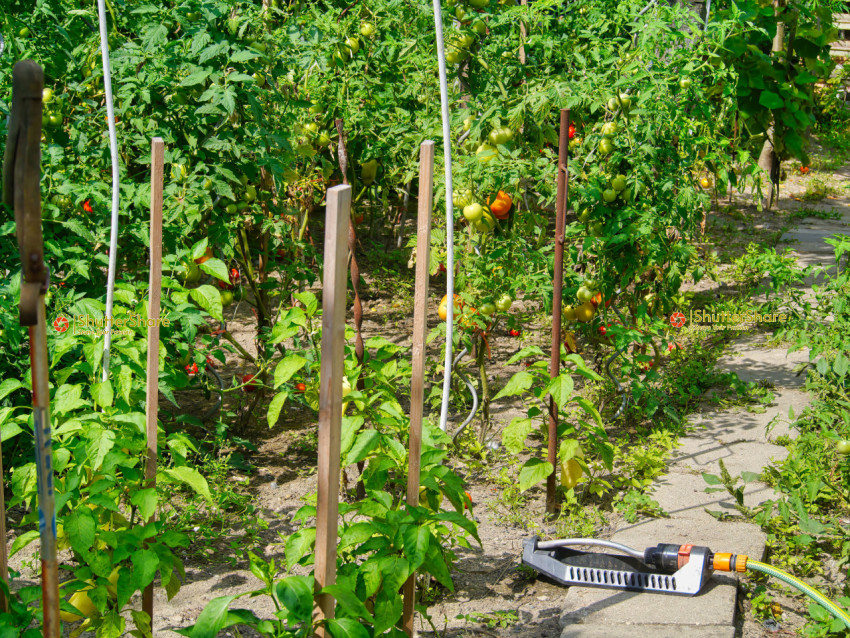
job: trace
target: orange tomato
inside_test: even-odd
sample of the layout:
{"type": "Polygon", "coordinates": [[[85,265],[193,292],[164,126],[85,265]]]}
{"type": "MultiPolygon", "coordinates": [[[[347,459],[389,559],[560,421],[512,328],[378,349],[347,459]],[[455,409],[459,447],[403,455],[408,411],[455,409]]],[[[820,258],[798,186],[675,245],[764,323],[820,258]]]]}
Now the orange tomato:
{"type": "Polygon", "coordinates": [[[500,190],[497,195],[494,202],[491,205],[488,197],[488,204],[492,213],[497,219],[502,220],[507,219],[509,211],[512,205],[512,198],[504,192],[500,190]]]}
{"type": "MultiPolygon", "coordinates": [[[[438,307],[438,315],[441,320],[445,321],[447,317],[447,295],[444,295],[438,307]]],[[[454,296],[454,304],[453,316],[460,315],[464,305],[460,295],[456,294],[454,296]]]]}
{"type": "Polygon", "coordinates": [[[601,293],[598,292],[592,297],[591,302],[594,306],[598,306],[601,302],[602,301],[602,297],[601,293]]]}

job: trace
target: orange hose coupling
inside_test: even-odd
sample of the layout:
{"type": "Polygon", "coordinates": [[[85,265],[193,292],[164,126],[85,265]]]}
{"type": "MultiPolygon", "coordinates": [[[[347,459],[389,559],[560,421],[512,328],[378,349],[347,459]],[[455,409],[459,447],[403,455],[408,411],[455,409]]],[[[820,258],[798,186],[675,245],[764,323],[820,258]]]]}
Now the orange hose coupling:
{"type": "Polygon", "coordinates": [[[715,553],[713,560],[713,569],[719,571],[743,573],[746,569],[748,559],[748,555],[738,555],[730,553],[715,553]]]}

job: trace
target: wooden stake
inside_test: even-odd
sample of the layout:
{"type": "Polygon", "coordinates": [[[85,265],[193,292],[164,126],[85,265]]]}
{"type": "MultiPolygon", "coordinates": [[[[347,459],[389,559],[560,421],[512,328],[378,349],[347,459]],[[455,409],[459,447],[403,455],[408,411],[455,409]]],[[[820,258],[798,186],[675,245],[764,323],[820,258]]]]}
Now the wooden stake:
{"type": "MultiPolygon", "coordinates": [[[[332,596],[320,593],[322,589],[335,583],[340,471],[340,451],[342,404],[342,379],[344,372],[344,338],[347,280],[347,236],[350,220],[351,186],[340,185],[327,190],[323,286],[323,304],[318,433],[318,483],[315,558],[315,593],[316,607],[313,618],[317,621],[334,618],[335,601],[332,596]]],[[[315,634],[322,638],[331,637],[325,626],[320,626],[315,634]]]]}
{"type": "MultiPolygon", "coordinates": [[[[147,445],[147,454],[145,470],[146,488],[155,488],[156,476],[158,441],[158,385],[159,363],[159,326],[162,276],[162,221],[164,166],[164,140],[158,137],[152,140],[151,157],[150,251],[149,298],[148,318],[149,322],[147,341],[146,423],[147,445]]],[[[150,616],[151,628],[153,625],[153,583],[144,588],[142,610],[150,616]]],[[[154,514],[148,522],[154,521],[154,514]]]]}
{"type": "MultiPolygon", "coordinates": [[[[433,203],[434,142],[429,140],[421,144],[418,213],[418,226],[416,252],[416,278],[414,304],[414,316],[409,446],[409,467],[407,491],[407,503],[413,507],[419,504],[420,467],[422,436],[422,422],[424,406],[424,384],[427,325],[427,310],[430,256],[431,219],[433,203]]],[[[414,636],[415,588],[415,572],[404,583],[402,625],[408,636],[414,636]]]]}
{"type": "MultiPolygon", "coordinates": [[[[557,177],[555,253],[553,290],[553,301],[551,341],[550,377],[554,379],[560,372],[561,324],[565,230],[565,219],[568,202],[569,179],[568,174],[568,133],[570,117],[570,109],[561,109],[560,116],[559,154],[557,177]]],[[[553,397],[549,398],[549,418],[547,460],[553,467],[552,473],[547,477],[546,510],[547,514],[554,514],[557,510],[556,492],[557,462],[557,437],[558,409],[553,397]]]]}
{"type": "MultiPolygon", "coordinates": [[[[8,588],[9,585],[7,559],[6,530],[6,520],[5,501],[3,477],[2,452],[2,447],[0,444],[0,577],[8,588]]],[[[7,596],[0,590],[0,613],[8,613],[9,610],[7,596]]]]}

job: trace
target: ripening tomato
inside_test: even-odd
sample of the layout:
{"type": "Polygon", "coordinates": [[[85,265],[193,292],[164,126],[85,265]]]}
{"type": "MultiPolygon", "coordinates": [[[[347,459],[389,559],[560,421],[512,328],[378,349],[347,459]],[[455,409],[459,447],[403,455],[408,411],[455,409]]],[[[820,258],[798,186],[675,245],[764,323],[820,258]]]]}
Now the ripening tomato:
{"type": "Polygon", "coordinates": [[[302,393],[306,391],[306,385],[303,383],[297,383],[296,385],[295,383],[295,388],[296,392],[301,393],[302,393]]]}
{"type": "Polygon", "coordinates": [[[494,202],[491,205],[488,197],[488,202],[492,214],[497,218],[495,219],[503,220],[507,219],[512,203],[512,199],[505,192],[500,190],[497,195],[494,202]]]}
{"type": "MultiPolygon", "coordinates": [[[[447,295],[444,295],[438,307],[438,316],[442,321],[446,321],[447,317],[447,295]]],[[[461,314],[463,309],[463,302],[461,297],[457,294],[454,295],[453,312],[453,318],[461,314]]]]}

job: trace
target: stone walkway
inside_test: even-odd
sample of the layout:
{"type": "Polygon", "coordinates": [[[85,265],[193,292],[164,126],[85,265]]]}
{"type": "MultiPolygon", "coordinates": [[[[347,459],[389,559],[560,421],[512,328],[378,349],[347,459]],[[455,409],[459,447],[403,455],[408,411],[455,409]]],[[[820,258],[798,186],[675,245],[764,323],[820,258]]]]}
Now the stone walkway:
{"type": "MultiPolygon", "coordinates": [[[[794,376],[794,366],[809,359],[803,350],[788,355],[785,348],[773,349],[764,347],[764,339],[745,334],[730,344],[727,353],[718,363],[718,370],[734,372],[744,381],[768,382],[775,397],[764,413],[752,413],[743,408],[723,410],[709,405],[689,419],[694,427],[682,438],[669,463],[669,473],[659,480],[653,496],[670,518],[639,520],[636,524],[619,527],[611,539],[642,550],[659,542],[704,545],[716,552],[744,553],[756,560],[764,558],[765,536],[758,526],[740,522],[719,521],[704,510],[736,512],[727,491],[707,493],[702,473],[720,475],[720,459],[734,478],[744,472],[760,473],[765,466],[788,455],[785,448],[772,444],[770,439],[788,433],[789,407],[798,415],[809,400],[803,388],[804,376],[794,376]],[[768,424],[775,426],[766,434],[768,424]]],[[[698,596],[690,597],[573,587],[567,589],[561,621],[562,638],[731,638],[763,635],[758,629],[736,629],[738,577],[717,572],[698,596]]],[[[809,208],[833,208],[843,214],[841,220],[808,219],[782,237],[783,244],[791,246],[801,266],[833,263],[833,251],[823,240],[836,233],[850,234],[850,209],[846,196],[805,205],[809,208]]],[[[746,485],[745,504],[751,507],[775,496],[769,486],[757,482],[746,485]]],[[[781,208],[799,208],[802,204],[784,199],[781,208]]]]}

